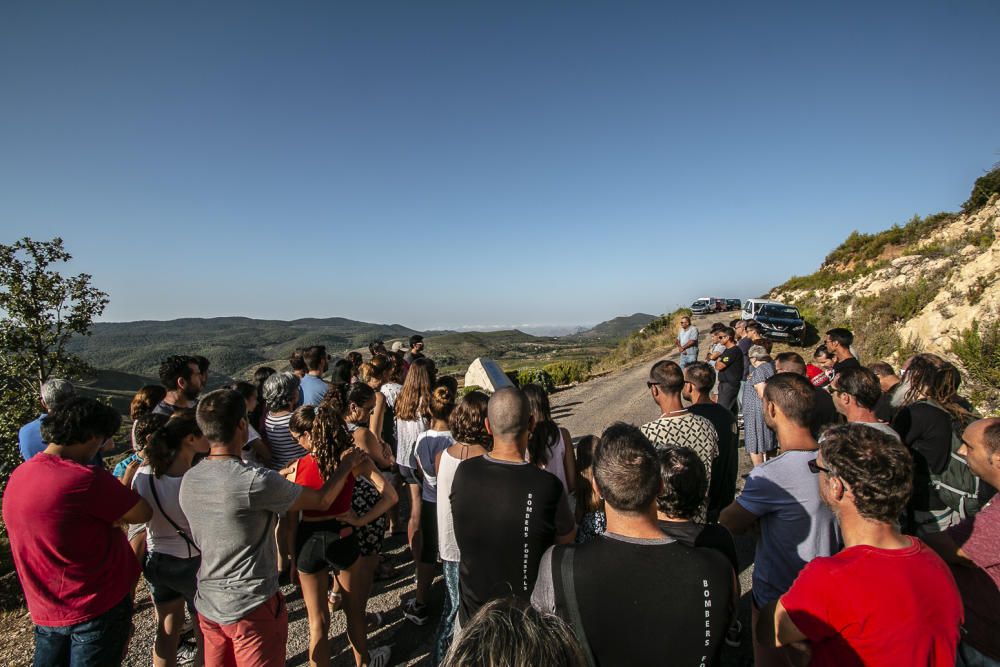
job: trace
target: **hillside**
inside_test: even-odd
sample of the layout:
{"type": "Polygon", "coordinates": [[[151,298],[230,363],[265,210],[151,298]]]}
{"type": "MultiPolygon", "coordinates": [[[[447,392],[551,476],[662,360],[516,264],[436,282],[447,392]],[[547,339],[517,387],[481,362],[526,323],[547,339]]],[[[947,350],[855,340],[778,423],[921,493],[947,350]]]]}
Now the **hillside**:
{"type": "Polygon", "coordinates": [[[629,316],[621,316],[602,322],[587,330],[567,337],[568,338],[594,339],[612,342],[624,338],[630,334],[641,329],[655,319],[657,316],[644,313],[636,313],[629,316]]]}
{"type": "Polygon", "coordinates": [[[963,213],[941,213],[924,218],[916,216],[907,223],[876,234],[853,234],[827,257],[820,269],[812,275],[793,278],[769,292],[769,297],[798,306],[807,320],[820,332],[833,326],[847,326],[856,333],[856,348],[864,361],[885,360],[898,364],[917,351],[927,351],[950,358],[963,369],[971,392],[981,405],[991,405],[999,398],[995,381],[1000,370],[998,322],[1000,307],[1000,198],[995,193],[982,204],[963,213]]]}
{"type": "MultiPolygon", "coordinates": [[[[340,318],[309,318],[290,321],[263,320],[241,317],[221,317],[217,318],[190,318],[165,321],[144,321],[94,324],[91,337],[73,338],[70,349],[95,367],[139,375],[155,377],[159,363],[167,355],[179,353],[202,354],[211,360],[213,371],[230,376],[238,376],[248,368],[279,359],[286,359],[294,348],[324,343],[332,354],[340,354],[354,348],[363,347],[378,337],[386,341],[406,338],[419,331],[397,324],[376,324],[340,318]]],[[[427,337],[443,332],[421,332],[427,337]]]]}

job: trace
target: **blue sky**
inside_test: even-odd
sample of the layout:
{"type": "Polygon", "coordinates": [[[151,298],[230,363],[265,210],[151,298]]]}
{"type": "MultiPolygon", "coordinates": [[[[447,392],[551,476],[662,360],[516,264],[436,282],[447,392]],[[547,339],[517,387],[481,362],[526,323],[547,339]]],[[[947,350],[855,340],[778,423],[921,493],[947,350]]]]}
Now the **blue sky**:
{"type": "Polygon", "coordinates": [[[958,209],[975,179],[1000,158],[1000,95],[995,66],[1000,60],[1000,4],[992,0],[822,3],[780,2],[630,3],[626,2],[110,3],[3,3],[0,14],[0,242],[61,235],[75,258],[72,269],[89,272],[112,299],[104,320],[231,315],[277,318],[339,316],[425,328],[491,324],[579,324],[639,311],[659,313],[708,293],[749,298],[795,274],[810,273],[851,230],[876,231],[919,214],[958,209]]]}

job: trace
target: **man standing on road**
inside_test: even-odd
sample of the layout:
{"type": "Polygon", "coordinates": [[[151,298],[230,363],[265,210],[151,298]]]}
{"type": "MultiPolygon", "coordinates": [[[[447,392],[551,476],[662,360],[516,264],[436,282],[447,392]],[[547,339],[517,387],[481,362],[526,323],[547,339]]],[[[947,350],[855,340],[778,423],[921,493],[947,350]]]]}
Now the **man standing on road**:
{"type": "Polygon", "coordinates": [[[718,403],[735,414],[739,413],[737,400],[741,384],[744,380],[744,354],[735,341],[735,332],[733,328],[727,327],[720,330],[718,336],[725,349],[720,357],[716,361],[716,369],[719,381],[718,403]]]}
{"type": "Polygon", "coordinates": [[[562,484],[556,476],[526,461],[527,445],[534,423],[527,397],[517,388],[509,387],[496,391],[488,402],[486,428],[493,437],[493,448],[487,455],[464,460],[455,473],[450,496],[455,537],[460,552],[459,575],[460,605],[455,629],[456,636],[482,606],[493,599],[513,595],[528,603],[537,575],[539,562],[544,552],[555,543],[572,543],[575,536],[575,523],[562,484]]]}
{"type": "MultiPolygon", "coordinates": [[[[660,467],[653,447],[634,426],[617,422],[604,432],[594,454],[593,472],[597,493],[606,501],[607,531],[602,537],[574,547],[555,547],[545,552],[531,599],[533,606],[546,613],[558,613],[570,622],[583,648],[597,665],[663,665],[665,655],[673,665],[715,664],[728,625],[733,589],[733,570],[726,557],[712,548],[693,548],[671,538],[658,525],[656,500],[662,486],[660,467]]],[[[688,507],[697,506],[697,499],[685,497],[688,507]]]]}
{"type": "MultiPolygon", "coordinates": [[[[834,403],[832,395],[825,389],[817,387],[812,383],[814,387],[814,394],[815,404],[811,413],[810,424],[810,430],[814,438],[818,438],[827,427],[841,423],[841,418],[834,403]]],[[[775,359],[775,369],[777,373],[788,372],[800,375],[808,379],[806,365],[803,358],[798,353],[789,351],[778,354],[775,359]]]]}
{"type": "Polygon", "coordinates": [[[843,371],[848,368],[857,368],[862,367],[860,363],[853,355],[851,351],[851,346],[853,343],[854,337],[851,331],[845,328],[835,328],[826,332],[826,337],[824,343],[829,353],[833,355],[836,361],[833,367],[833,373],[834,377],[843,371]]]}
{"type": "MultiPolygon", "coordinates": [[[[1000,635],[996,632],[1000,624],[1000,502],[994,497],[980,512],[943,532],[924,535],[922,539],[949,564],[963,601],[965,613],[964,634],[959,650],[959,660],[957,664],[961,667],[997,667],[1000,663],[1000,635]]],[[[965,458],[971,471],[994,488],[1000,488],[1000,417],[975,421],[965,429],[959,454],[965,458]]]]}
{"type": "Polygon", "coordinates": [[[844,416],[848,423],[858,423],[879,430],[899,441],[899,435],[890,425],[879,421],[873,410],[881,394],[878,379],[871,370],[864,368],[848,368],[836,376],[831,384],[830,393],[837,412],[844,416]]]}
{"type": "MultiPolygon", "coordinates": [[[[651,368],[647,384],[653,399],[661,410],[661,417],[644,425],[641,429],[642,434],[656,447],[675,445],[691,449],[704,464],[707,474],[711,475],[719,454],[719,436],[710,420],[693,413],[684,407],[681,397],[685,384],[683,371],[674,361],[663,360],[658,362],[651,368]]],[[[707,523],[708,500],[703,501],[695,520],[699,523],[707,523]]]]}
{"type": "Polygon", "coordinates": [[[192,408],[196,406],[198,397],[203,387],[204,376],[195,358],[187,355],[173,355],[164,360],[159,367],[159,379],[167,391],[165,398],[153,409],[153,413],[171,416],[177,409],[192,408]]]}
{"type": "Polygon", "coordinates": [[[901,442],[866,426],[852,424],[831,429],[822,442],[816,460],[809,463],[822,500],[836,514],[846,547],[834,556],[815,558],[802,569],[791,588],[778,600],[772,601],[761,612],[755,635],[762,646],[779,647],[807,642],[812,666],[871,665],[954,665],[962,614],[961,599],[946,565],[921,540],[900,533],[897,522],[912,489],[913,459],[901,442]]]}
{"type": "MultiPolygon", "coordinates": [[[[808,466],[815,460],[818,445],[809,429],[809,416],[815,403],[815,390],[804,376],[785,372],[774,375],[765,382],[763,401],[764,421],[776,434],[782,454],[753,468],[742,492],[722,513],[719,521],[735,535],[746,533],[754,523],[759,523],[760,531],[755,554],[752,589],[752,626],[756,626],[759,611],[785,593],[806,563],[818,556],[828,556],[839,551],[839,538],[835,519],[830,509],[822,502],[815,479],[808,466]]],[[[755,666],[786,665],[785,657],[779,649],[763,646],[754,641],[755,666]]]]}
{"type": "Polygon", "coordinates": [[[689,316],[682,316],[680,319],[680,329],[675,344],[679,354],[679,359],[678,363],[682,369],[688,365],[697,361],[698,355],[698,341],[699,333],[697,328],[691,325],[691,321],[689,316]]]}
{"type": "Polygon", "coordinates": [[[720,512],[734,500],[738,470],[739,448],[738,424],[736,418],[731,412],[711,400],[710,393],[715,383],[716,372],[705,362],[697,362],[688,366],[684,371],[684,388],[681,396],[690,403],[688,409],[690,413],[705,418],[711,422],[718,436],[718,454],[712,467],[706,470],[709,475],[708,508],[708,522],[716,522],[720,512]]]}
{"type": "Polygon", "coordinates": [[[316,345],[305,349],[302,356],[307,368],[307,373],[300,379],[300,389],[303,405],[309,405],[318,406],[328,391],[329,385],[321,378],[329,366],[329,356],[324,345],[316,345]]]}

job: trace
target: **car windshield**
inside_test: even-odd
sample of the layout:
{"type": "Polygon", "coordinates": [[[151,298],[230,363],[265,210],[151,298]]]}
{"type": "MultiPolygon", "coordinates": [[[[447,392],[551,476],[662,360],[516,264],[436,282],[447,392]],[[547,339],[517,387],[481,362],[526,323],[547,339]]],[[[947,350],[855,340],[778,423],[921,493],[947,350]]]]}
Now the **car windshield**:
{"type": "Polygon", "coordinates": [[[692,307],[696,307],[708,305],[711,301],[708,299],[697,299],[692,305],[692,307]]]}
{"type": "Polygon", "coordinates": [[[764,316],[787,319],[801,319],[799,313],[796,308],[790,306],[778,305],[766,305],[761,309],[760,314],[764,316]]]}

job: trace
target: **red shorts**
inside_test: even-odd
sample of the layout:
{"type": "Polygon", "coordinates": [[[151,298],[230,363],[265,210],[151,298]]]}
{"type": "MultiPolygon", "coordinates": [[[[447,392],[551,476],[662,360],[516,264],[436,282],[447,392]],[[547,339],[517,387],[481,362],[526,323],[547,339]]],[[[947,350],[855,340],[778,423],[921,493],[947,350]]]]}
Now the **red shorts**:
{"type": "Polygon", "coordinates": [[[280,592],[250,612],[240,620],[230,624],[220,624],[199,615],[199,622],[204,638],[205,667],[281,667],[285,666],[288,628],[288,612],[282,596],[280,592]]]}

